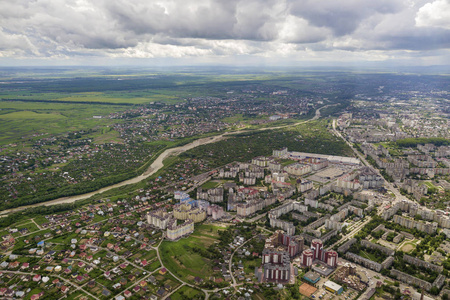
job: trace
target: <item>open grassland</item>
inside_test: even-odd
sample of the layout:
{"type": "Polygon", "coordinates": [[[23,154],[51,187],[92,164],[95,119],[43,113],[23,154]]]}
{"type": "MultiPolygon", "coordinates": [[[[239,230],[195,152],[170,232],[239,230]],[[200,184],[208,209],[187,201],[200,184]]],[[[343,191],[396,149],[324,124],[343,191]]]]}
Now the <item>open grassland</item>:
{"type": "Polygon", "coordinates": [[[130,91],[121,93],[117,92],[113,93],[101,92],[73,93],[34,93],[26,94],[16,93],[0,94],[0,98],[12,102],[16,101],[31,102],[47,102],[56,103],[61,102],[65,103],[69,102],[80,103],[104,103],[124,105],[143,104],[147,104],[153,102],[176,103],[181,101],[176,96],[157,93],[150,91],[146,91],[134,92],[130,91]]]}
{"type": "Polygon", "coordinates": [[[44,119],[46,120],[63,119],[67,117],[57,113],[38,113],[31,111],[16,111],[18,112],[13,112],[5,114],[0,115],[0,119],[9,120],[13,120],[17,119],[21,120],[26,119],[32,119],[30,120],[36,119],[40,120],[44,119]]]}
{"type": "Polygon", "coordinates": [[[204,189],[210,189],[215,188],[221,183],[219,182],[213,181],[209,181],[205,183],[201,186],[204,189]]]}
{"type": "Polygon", "coordinates": [[[195,277],[206,279],[214,273],[210,265],[210,261],[199,254],[194,252],[193,248],[196,246],[200,247],[204,246],[205,239],[201,239],[196,237],[190,237],[177,242],[164,242],[161,246],[161,252],[164,265],[182,279],[192,283],[195,277]]]}
{"type": "Polygon", "coordinates": [[[212,265],[211,260],[201,255],[196,248],[206,250],[209,246],[218,241],[218,231],[226,229],[217,226],[209,225],[196,225],[195,232],[190,237],[174,242],[165,241],[161,244],[160,249],[161,258],[165,266],[176,275],[180,277],[183,280],[193,283],[195,277],[199,277],[206,280],[213,275],[212,265]]]}
{"type": "Polygon", "coordinates": [[[169,297],[172,299],[176,300],[193,299],[203,299],[204,297],[204,295],[200,290],[194,289],[188,286],[183,286],[173,294],[169,297]]]}
{"type": "Polygon", "coordinates": [[[23,102],[18,102],[0,101],[0,128],[2,129],[0,135],[0,145],[6,143],[19,142],[23,137],[28,138],[42,134],[60,134],[70,131],[87,130],[98,127],[104,127],[118,121],[105,118],[99,119],[94,119],[93,116],[106,116],[113,112],[123,109],[122,107],[90,104],[79,104],[41,103],[35,102],[31,103],[23,102]]]}

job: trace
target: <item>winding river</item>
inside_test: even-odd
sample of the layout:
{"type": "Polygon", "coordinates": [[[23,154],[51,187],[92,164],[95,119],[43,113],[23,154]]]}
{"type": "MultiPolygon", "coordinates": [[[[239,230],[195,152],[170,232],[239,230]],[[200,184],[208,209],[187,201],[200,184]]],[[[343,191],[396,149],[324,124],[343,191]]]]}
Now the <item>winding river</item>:
{"type": "MultiPolygon", "coordinates": [[[[221,140],[232,134],[250,132],[250,130],[242,130],[244,131],[229,132],[213,137],[202,138],[185,145],[173,148],[167,149],[159,155],[143,174],[130,179],[100,189],[89,193],[65,197],[60,198],[44,202],[34,204],[1,211],[0,216],[3,217],[9,214],[20,211],[25,209],[44,205],[45,206],[68,203],[72,203],[76,201],[86,199],[96,194],[99,194],[110,190],[116,188],[131,184],[137,183],[151,176],[164,167],[163,161],[168,157],[172,155],[177,155],[194,148],[198,146],[216,142],[221,140]]],[[[259,131],[271,130],[294,126],[312,121],[318,119],[320,116],[320,109],[327,107],[328,105],[317,109],[315,115],[312,119],[295,123],[295,124],[286,125],[275,127],[271,127],[256,129],[259,131]]]]}

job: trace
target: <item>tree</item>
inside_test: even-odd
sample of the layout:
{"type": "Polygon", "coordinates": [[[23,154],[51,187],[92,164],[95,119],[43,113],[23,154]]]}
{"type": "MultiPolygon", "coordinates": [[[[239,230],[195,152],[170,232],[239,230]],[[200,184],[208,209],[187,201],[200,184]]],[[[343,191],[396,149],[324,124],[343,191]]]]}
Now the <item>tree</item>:
{"type": "Polygon", "coordinates": [[[439,289],[438,288],[434,286],[434,287],[431,288],[430,293],[433,295],[438,295],[439,293],[439,289]]]}

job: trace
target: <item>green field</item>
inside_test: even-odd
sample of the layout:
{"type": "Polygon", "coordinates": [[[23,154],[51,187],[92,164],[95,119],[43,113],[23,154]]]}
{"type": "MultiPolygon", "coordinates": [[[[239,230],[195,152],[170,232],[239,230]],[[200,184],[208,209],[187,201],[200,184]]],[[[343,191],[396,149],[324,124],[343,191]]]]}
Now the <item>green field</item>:
{"type": "Polygon", "coordinates": [[[66,118],[65,116],[55,113],[38,113],[31,111],[17,111],[19,112],[14,112],[6,114],[0,115],[0,119],[10,120],[19,119],[19,120],[26,119],[43,119],[47,120],[56,119],[62,119],[66,118]]]}
{"type": "Polygon", "coordinates": [[[209,246],[217,241],[218,234],[218,230],[225,229],[220,227],[209,225],[196,225],[195,232],[189,237],[175,242],[165,241],[160,245],[160,253],[164,266],[181,279],[194,284],[194,278],[199,277],[205,280],[214,275],[212,268],[213,267],[210,259],[203,257],[193,249],[196,247],[206,250],[209,246]]]}
{"type": "Polygon", "coordinates": [[[0,145],[8,143],[16,142],[24,137],[32,138],[32,135],[45,134],[51,135],[64,133],[71,131],[86,130],[113,124],[113,120],[104,118],[100,119],[95,119],[92,117],[97,115],[104,116],[121,109],[124,107],[113,106],[81,104],[43,103],[34,103],[0,101],[0,126],[2,130],[0,134],[0,145]]]}
{"type": "Polygon", "coordinates": [[[201,186],[204,189],[210,189],[215,188],[221,183],[219,182],[213,181],[209,181],[207,182],[201,186]]]}
{"type": "Polygon", "coordinates": [[[170,298],[175,300],[194,299],[203,299],[204,297],[204,293],[199,290],[191,288],[192,287],[187,286],[183,286],[173,294],[170,297],[170,298]]]}

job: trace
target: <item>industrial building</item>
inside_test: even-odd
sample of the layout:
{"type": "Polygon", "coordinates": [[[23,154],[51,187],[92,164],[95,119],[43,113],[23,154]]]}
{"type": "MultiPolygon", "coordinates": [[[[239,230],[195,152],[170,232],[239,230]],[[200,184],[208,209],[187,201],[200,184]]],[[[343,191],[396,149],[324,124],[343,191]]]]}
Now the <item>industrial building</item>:
{"type": "Polygon", "coordinates": [[[303,276],[303,279],[313,284],[316,284],[321,278],[319,274],[311,271],[307,273],[303,276]]]}
{"type": "Polygon", "coordinates": [[[323,286],[326,290],[331,292],[337,295],[340,295],[343,291],[343,287],[340,285],[336,283],[331,281],[326,281],[323,286]]]}

